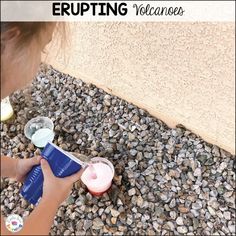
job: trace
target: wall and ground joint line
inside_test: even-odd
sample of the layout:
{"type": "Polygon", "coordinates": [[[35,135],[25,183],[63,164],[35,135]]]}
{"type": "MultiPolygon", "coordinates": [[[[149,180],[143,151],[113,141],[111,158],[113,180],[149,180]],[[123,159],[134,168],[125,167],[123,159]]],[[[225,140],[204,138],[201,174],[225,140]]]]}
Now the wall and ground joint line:
{"type": "Polygon", "coordinates": [[[235,45],[234,40],[235,28],[234,23],[199,23],[167,22],[130,23],[108,22],[104,23],[94,22],[74,23],[70,25],[69,43],[64,51],[58,52],[57,43],[50,45],[46,62],[63,72],[82,79],[86,82],[92,83],[112,94],[116,95],[146,110],[172,127],[178,124],[183,125],[209,142],[217,145],[234,154],[235,150],[235,63],[235,45]]]}

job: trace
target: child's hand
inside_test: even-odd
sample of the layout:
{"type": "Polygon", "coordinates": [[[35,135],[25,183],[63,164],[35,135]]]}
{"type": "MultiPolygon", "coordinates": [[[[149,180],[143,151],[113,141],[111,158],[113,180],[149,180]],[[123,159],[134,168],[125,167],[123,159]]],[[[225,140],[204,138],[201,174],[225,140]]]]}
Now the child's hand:
{"type": "Polygon", "coordinates": [[[62,178],[55,177],[48,163],[45,159],[41,159],[41,166],[43,173],[44,177],[43,188],[43,194],[42,199],[44,199],[44,201],[52,201],[58,203],[56,204],[61,204],[68,196],[72,187],[73,183],[79,180],[81,176],[83,171],[82,169],[76,173],[70,176],[62,178]]]}
{"type": "Polygon", "coordinates": [[[15,165],[15,180],[20,181],[18,182],[23,182],[27,174],[32,168],[33,166],[41,164],[40,163],[41,156],[37,156],[32,158],[26,159],[17,159],[15,165]]]}

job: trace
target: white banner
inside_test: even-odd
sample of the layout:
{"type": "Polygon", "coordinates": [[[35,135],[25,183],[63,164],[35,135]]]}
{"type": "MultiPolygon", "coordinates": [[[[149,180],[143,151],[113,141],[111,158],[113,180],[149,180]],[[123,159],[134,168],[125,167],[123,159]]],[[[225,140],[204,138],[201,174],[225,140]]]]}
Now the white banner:
{"type": "Polygon", "coordinates": [[[216,21],[220,22],[227,21],[235,22],[235,1],[104,1],[99,1],[1,1],[1,21],[136,21],[138,22],[147,21],[216,21]]]}

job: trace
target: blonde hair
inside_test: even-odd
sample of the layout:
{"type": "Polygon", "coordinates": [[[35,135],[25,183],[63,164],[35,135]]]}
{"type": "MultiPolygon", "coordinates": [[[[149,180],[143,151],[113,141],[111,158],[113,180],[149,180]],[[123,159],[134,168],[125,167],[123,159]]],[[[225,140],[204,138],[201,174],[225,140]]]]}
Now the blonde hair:
{"type": "Polygon", "coordinates": [[[18,50],[22,50],[27,45],[34,39],[40,44],[41,43],[41,39],[45,36],[45,34],[49,33],[49,29],[54,25],[56,30],[55,31],[61,35],[61,40],[62,38],[61,43],[65,41],[66,30],[65,25],[63,22],[56,22],[58,23],[52,22],[1,22],[1,53],[4,48],[4,42],[2,41],[2,37],[4,33],[10,30],[15,28],[16,29],[20,32],[15,45],[17,51],[18,50]]]}
{"type": "Polygon", "coordinates": [[[47,27],[52,23],[40,22],[1,22],[1,47],[3,43],[6,43],[2,41],[2,36],[8,31],[15,28],[16,29],[20,31],[19,35],[17,39],[16,45],[15,45],[17,49],[21,49],[30,42],[33,38],[38,38],[36,39],[40,40],[40,36],[41,32],[45,31],[46,33],[47,27]]]}

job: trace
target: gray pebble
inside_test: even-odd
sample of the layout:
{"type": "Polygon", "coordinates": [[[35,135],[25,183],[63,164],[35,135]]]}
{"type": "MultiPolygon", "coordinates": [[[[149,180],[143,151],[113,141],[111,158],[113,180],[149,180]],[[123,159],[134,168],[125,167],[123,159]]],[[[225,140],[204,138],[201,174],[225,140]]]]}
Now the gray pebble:
{"type": "Polygon", "coordinates": [[[93,221],[91,220],[85,220],[84,223],[83,228],[86,232],[93,224],[93,221]]]}
{"type": "Polygon", "coordinates": [[[202,203],[200,201],[192,204],[192,209],[199,210],[202,208],[202,203]]]}
{"type": "Polygon", "coordinates": [[[137,150],[133,149],[131,149],[130,152],[131,155],[134,156],[137,154],[137,150]]]}
{"type": "Polygon", "coordinates": [[[212,216],[216,216],[214,215],[216,214],[214,209],[210,206],[207,207],[207,208],[209,212],[212,216]]]}
{"type": "Polygon", "coordinates": [[[97,217],[97,219],[96,217],[93,221],[92,228],[95,229],[101,229],[104,225],[103,221],[101,219],[97,217]]]}

